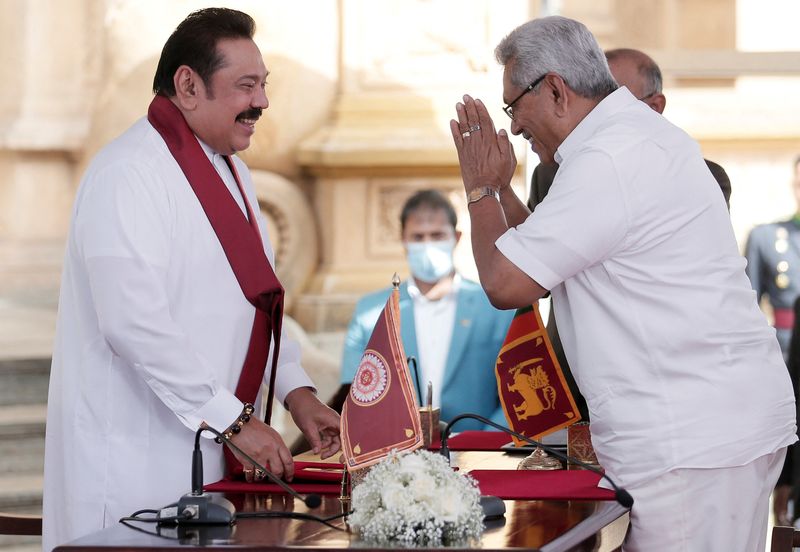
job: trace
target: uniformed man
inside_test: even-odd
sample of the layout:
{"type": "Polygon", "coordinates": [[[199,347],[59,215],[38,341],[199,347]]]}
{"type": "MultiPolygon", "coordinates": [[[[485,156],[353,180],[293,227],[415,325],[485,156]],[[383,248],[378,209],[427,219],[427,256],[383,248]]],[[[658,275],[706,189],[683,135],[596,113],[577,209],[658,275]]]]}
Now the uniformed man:
{"type": "Polygon", "coordinates": [[[766,296],[773,310],[776,332],[785,360],[788,360],[789,345],[794,324],[794,302],[800,295],[800,155],[794,161],[794,182],[793,187],[798,207],[797,212],[789,219],[756,226],[749,235],[745,253],[748,263],[746,270],[760,301],[766,296]]]}
{"type": "MultiPolygon", "coordinates": [[[[789,369],[797,400],[798,380],[800,376],[789,361],[793,329],[795,325],[795,303],[800,296],[800,155],[794,159],[794,173],[793,188],[797,205],[796,213],[790,219],[755,226],[748,237],[745,254],[747,259],[746,271],[760,302],[765,296],[772,307],[777,338],[789,369]]],[[[800,451],[796,445],[789,447],[785,466],[778,481],[773,498],[773,508],[777,524],[790,525],[800,517],[800,451]],[[794,514],[789,517],[788,504],[790,498],[794,504],[794,514]]]]}

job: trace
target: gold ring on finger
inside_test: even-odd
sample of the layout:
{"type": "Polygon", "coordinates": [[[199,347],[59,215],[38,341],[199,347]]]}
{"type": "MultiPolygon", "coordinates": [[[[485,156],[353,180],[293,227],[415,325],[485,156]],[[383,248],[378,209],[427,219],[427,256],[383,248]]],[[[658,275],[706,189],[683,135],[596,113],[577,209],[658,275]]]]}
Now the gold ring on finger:
{"type": "Polygon", "coordinates": [[[471,133],[470,131],[466,131],[461,133],[463,139],[464,138],[470,137],[471,133]]]}

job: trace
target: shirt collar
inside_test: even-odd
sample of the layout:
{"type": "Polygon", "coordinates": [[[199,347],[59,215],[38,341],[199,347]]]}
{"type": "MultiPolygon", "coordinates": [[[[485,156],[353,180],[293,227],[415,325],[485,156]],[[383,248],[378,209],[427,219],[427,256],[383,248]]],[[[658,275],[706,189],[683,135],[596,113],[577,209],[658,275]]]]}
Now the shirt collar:
{"type": "MultiPolygon", "coordinates": [[[[412,300],[422,300],[429,301],[420,291],[412,275],[409,275],[407,282],[407,291],[412,300]]],[[[460,273],[456,272],[453,279],[453,284],[449,293],[441,298],[443,299],[456,294],[461,283],[461,278],[460,273]]]]}
{"type": "Polygon", "coordinates": [[[555,154],[554,159],[559,165],[574,152],[597,131],[600,126],[613,115],[628,105],[639,101],[630,92],[627,87],[621,86],[598,103],[578,124],[560,145],[555,154]]]}
{"type": "Polygon", "coordinates": [[[213,164],[217,156],[222,156],[214,150],[207,144],[195,135],[201,147],[208,158],[213,164]]]}

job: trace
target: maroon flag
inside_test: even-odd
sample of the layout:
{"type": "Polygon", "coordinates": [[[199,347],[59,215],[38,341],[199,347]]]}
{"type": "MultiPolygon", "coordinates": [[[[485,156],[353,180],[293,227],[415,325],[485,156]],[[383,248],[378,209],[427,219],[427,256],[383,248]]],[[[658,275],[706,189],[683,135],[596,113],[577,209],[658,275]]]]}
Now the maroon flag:
{"type": "Polygon", "coordinates": [[[346,468],[350,471],[376,464],[392,450],[413,450],[423,445],[420,419],[414,391],[406,363],[406,357],[400,336],[399,291],[394,289],[374,328],[343,406],[341,421],[341,438],[346,468]]]}
{"type": "MultiPolygon", "coordinates": [[[[543,436],[568,426],[580,420],[578,410],[555,355],[539,314],[538,305],[519,309],[511,323],[496,363],[496,372],[499,395],[508,424],[515,431],[536,440],[543,436]]],[[[526,443],[512,437],[517,447],[526,443]]]]}

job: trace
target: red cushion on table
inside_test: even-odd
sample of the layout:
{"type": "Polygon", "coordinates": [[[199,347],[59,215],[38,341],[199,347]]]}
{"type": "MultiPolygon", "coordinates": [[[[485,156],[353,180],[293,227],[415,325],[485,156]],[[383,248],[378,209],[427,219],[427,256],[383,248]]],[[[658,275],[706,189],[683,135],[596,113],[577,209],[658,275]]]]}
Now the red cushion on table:
{"type": "Polygon", "coordinates": [[[340,483],[342,478],[343,465],[339,463],[311,462],[305,462],[295,461],[295,474],[294,478],[297,480],[303,480],[325,482],[335,482],[340,483]]]}
{"type": "MultiPolygon", "coordinates": [[[[294,461],[295,475],[305,478],[315,480],[341,480],[341,472],[344,468],[343,464],[336,462],[302,461],[294,461]],[[339,470],[338,475],[331,477],[327,477],[333,472],[321,470],[339,470]],[[305,471],[311,468],[308,472],[305,471]]],[[[227,476],[227,479],[234,480],[245,480],[242,464],[235,466],[232,473],[227,476]]]]}
{"type": "MultiPolygon", "coordinates": [[[[511,437],[503,432],[497,431],[488,431],[470,430],[459,433],[448,438],[448,448],[452,451],[492,451],[501,450],[501,447],[511,442],[511,437]]],[[[441,449],[441,442],[436,440],[429,449],[436,450],[441,449]]]]}
{"type": "MultiPolygon", "coordinates": [[[[204,490],[208,492],[239,493],[285,493],[285,490],[276,484],[266,483],[248,483],[244,481],[237,481],[224,479],[217,482],[210,484],[204,486],[204,490]]],[[[303,494],[307,493],[326,494],[340,494],[340,485],[337,483],[315,483],[294,481],[288,484],[297,492],[303,494]]]]}
{"type": "MultiPolygon", "coordinates": [[[[340,484],[342,476],[343,465],[339,463],[321,462],[309,462],[295,461],[295,475],[293,481],[289,483],[292,488],[300,493],[337,494],[340,492],[340,484]]],[[[276,484],[266,481],[249,483],[243,480],[243,473],[235,476],[204,486],[204,490],[211,492],[275,493],[284,492],[282,488],[276,484]]]]}
{"type": "Polygon", "coordinates": [[[615,496],[612,490],[597,487],[601,475],[587,470],[558,470],[546,471],[524,470],[474,470],[468,473],[478,481],[481,494],[498,496],[503,499],[528,500],[614,500],[615,496]]]}

